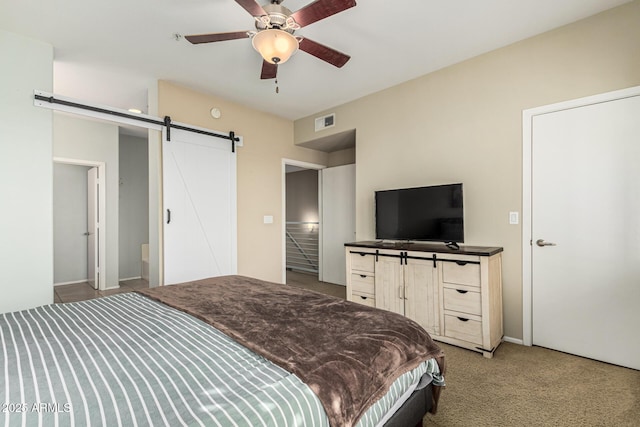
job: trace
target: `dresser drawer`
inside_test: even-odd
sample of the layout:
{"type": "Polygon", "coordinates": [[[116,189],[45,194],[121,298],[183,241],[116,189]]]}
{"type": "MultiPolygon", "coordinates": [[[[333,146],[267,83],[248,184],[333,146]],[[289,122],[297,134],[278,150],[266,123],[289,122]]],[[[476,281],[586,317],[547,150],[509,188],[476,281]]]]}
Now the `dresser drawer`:
{"type": "Polygon", "coordinates": [[[480,345],[482,345],[482,323],[479,321],[471,319],[465,319],[460,317],[449,315],[445,315],[444,336],[454,338],[480,345]]]}
{"type": "Polygon", "coordinates": [[[352,297],[352,301],[355,302],[368,306],[373,307],[375,307],[375,299],[373,295],[365,294],[353,293],[352,297]]]}
{"type": "Polygon", "coordinates": [[[480,264],[468,263],[460,264],[456,262],[444,262],[442,267],[443,281],[446,283],[466,285],[480,287],[480,264]]]}
{"type": "Polygon", "coordinates": [[[444,310],[450,310],[477,315],[481,315],[481,297],[480,293],[471,291],[448,288],[444,288],[444,310]]]}
{"type": "Polygon", "coordinates": [[[364,274],[352,273],[351,278],[352,291],[355,292],[371,294],[373,295],[375,292],[375,278],[373,274],[364,274]]]}
{"type": "Polygon", "coordinates": [[[351,269],[354,270],[373,273],[374,272],[375,258],[375,254],[370,254],[350,253],[351,269]]]}

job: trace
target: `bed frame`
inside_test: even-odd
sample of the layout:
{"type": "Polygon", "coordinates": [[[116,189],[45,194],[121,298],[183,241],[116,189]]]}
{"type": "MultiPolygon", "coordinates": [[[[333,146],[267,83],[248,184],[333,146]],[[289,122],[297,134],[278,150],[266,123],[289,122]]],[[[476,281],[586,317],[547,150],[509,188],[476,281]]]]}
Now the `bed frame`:
{"type": "Polygon", "coordinates": [[[384,425],[384,427],[405,427],[409,426],[422,427],[422,422],[424,415],[432,408],[432,384],[428,384],[427,386],[413,392],[400,408],[384,425]]]}

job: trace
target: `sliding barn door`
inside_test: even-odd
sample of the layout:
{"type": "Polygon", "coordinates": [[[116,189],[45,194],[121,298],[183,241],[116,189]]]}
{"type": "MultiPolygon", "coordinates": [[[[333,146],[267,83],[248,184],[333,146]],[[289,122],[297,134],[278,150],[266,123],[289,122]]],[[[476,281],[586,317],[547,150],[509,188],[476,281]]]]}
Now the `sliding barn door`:
{"type": "Polygon", "coordinates": [[[189,132],[171,129],[171,141],[166,141],[166,132],[163,138],[163,195],[164,219],[164,285],[173,284],[205,278],[237,273],[236,178],[236,154],[232,152],[230,141],[189,132]]]}

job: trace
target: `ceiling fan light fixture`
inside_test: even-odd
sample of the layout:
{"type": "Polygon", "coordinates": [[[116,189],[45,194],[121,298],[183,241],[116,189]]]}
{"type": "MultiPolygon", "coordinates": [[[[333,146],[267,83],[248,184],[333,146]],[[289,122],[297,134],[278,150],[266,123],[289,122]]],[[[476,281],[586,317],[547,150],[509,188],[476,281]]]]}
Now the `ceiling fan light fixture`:
{"type": "Polygon", "coordinates": [[[291,33],[277,29],[267,29],[258,32],[252,39],[252,44],[255,50],[260,53],[264,60],[272,64],[283,64],[290,58],[292,54],[296,52],[299,46],[298,40],[291,33]]]}

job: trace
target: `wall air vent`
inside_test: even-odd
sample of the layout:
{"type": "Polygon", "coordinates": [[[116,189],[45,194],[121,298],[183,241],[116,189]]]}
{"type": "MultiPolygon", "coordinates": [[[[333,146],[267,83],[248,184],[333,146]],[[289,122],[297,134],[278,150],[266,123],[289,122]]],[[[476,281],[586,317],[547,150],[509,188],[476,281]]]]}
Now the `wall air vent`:
{"type": "Polygon", "coordinates": [[[315,132],[316,132],[335,126],[335,113],[331,113],[331,114],[321,117],[316,118],[315,121],[315,132]]]}

